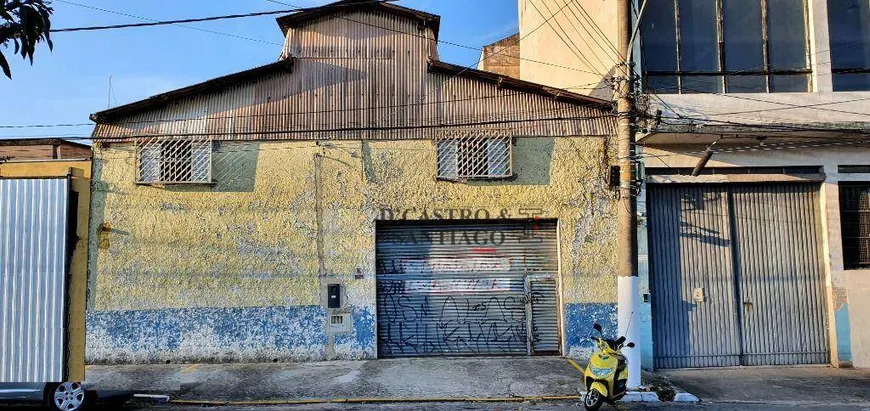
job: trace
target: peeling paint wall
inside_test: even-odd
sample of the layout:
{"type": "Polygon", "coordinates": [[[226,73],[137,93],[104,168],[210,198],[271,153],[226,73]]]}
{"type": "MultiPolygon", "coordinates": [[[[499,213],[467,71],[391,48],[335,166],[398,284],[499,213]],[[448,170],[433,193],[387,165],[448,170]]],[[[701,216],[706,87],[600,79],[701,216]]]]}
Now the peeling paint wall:
{"type": "Polygon", "coordinates": [[[219,142],[212,163],[216,184],[209,186],[184,185],[161,187],[137,185],[135,151],[132,143],[115,143],[95,150],[91,233],[87,356],[88,362],[268,361],[375,358],[376,354],[375,225],[382,209],[474,208],[488,210],[493,217],[505,210],[516,218],[520,209],[541,209],[541,218],[557,218],[559,230],[564,354],[576,355],[593,322],[615,324],[616,279],[614,275],[616,222],[614,195],[603,183],[608,158],[607,142],[601,137],[517,138],[514,150],[515,179],[509,181],[456,183],[435,181],[435,147],[431,141],[343,141],[320,146],[310,141],[280,142],[219,142]],[[347,309],[326,310],[326,284],[343,283],[347,309]],[[353,322],[350,333],[329,332],[329,314],[344,313],[353,322]]]}

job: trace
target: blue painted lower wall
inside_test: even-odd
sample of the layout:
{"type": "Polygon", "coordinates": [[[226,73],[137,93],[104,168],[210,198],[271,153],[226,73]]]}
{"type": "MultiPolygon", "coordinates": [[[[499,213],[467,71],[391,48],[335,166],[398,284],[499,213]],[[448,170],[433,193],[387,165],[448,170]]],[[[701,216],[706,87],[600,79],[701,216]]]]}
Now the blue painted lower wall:
{"type": "MultiPolygon", "coordinates": [[[[377,333],[375,313],[369,308],[352,307],[350,312],[354,327],[351,333],[334,335],[331,340],[325,329],[329,311],[319,306],[299,306],[294,307],[199,308],[181,309],[120,311],[92,311],[87,314],[86,361],[90,363],[235,362],[312,361],[331,359],[372,359],[377,357],[377,333]]],[[[595,322],[600,323],[609,337],[616,334],[616,304],[566,304],[565,309],[565,356],[587,358],[592,345],[584,340],[594,333],[592,326],[595,322]]]]}
{"type": "Polygon", "coordinates": [[[336,335],[331,348],[325,328],[328,312],[320,306],[287,307],[209,308],[88,312],[87,320],[86,360],[91,363],[217,362],[308,361],[327,359],[328,347],[334,351],[334,358],[351,359],[374,358],[376,354],[376,336],[374,316],[368,309],[356,308],[351,309],[354,327],[351,334],[336,335]]]}
{"type": "Polygon", "coordinates": [[[594,323],[600,324],[603,328],[605,336],[614,337],[617,333],[617,305],[613,303],[587,303],[585,304],[566,304],[565,309],[565,356],[575,358],[587,358],[591,353],[593,346],[588,338],[596,333],[593,328],[594,323]]]}
{"type": "Polygon", "coordinates": [[[849,313],[849,308],[848,304],[843,304],[835,313],[835,324],[838,355],[838,362],[851,363],[852,361],[851,344],[851,335],[849,313]]]}

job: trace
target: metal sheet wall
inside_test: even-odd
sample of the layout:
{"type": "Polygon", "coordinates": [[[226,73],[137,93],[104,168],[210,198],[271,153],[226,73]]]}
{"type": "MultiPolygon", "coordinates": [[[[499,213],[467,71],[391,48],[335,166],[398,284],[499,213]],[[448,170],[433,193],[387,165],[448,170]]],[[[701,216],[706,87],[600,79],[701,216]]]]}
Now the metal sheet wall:
{"type": "Polygon", "coordinates": [[[557,281],[556,276],[536,276],[528,279],[530,293],[529,297],[531,317],[531,334],[532,352],[538,354],[559,353],[560,337],[558,319],[558,310],[559,304],[557,281]]]}
{"type": "Polygon", "coordinates": [[[674,368],[749,365],[804,364],[827,363],[829,354],[824,309],[824,295],[819,253],[819,221],[818,186],[813,184],[762,184],[756,185],[649,185],[649,202],[650,278],[653,312],[654,363],[656,368],[674,368]]]}
{"type": "Polygon", "coordinates": [[[739,365],[740,345],[738,324],[734,315],[736,311],[733,272],[727,193],[723,187],[698,185],[681,187],[648,185],[650,276],[653,316],[654,367],[660,368],[710,367],[739,365]],[[705,295],[704,302],[693,301],[693,288],[703,288],[705,295]]]}
{"type": "Polygon", "coordinates": [[[826,330],[825,301],[821,264],[819,231],[820,227],[818,186],[813,184],[736,186],[731,189],[737,263],[736,270],[741,299],[739,307],[742,329],[743,365],[823,364],[829,361],[829,348],[826,330]]]}
{"type": "Polygon", "coordinates": [[[66,327],[65,320],[66,296],[67,241],[69,187],[67,179],[0,179],[0,361],[0,382],[63,382],[66,327]]]}
{"type": "Polygon", "coordinates": [[[555,287],[558,268],[555,222],[501,222],[482,223],[443,222],[438,224],[379,223],[377,230],[377,293],[378,347],[379,357],[491,354],[531,354],[538,341],[546,351],[558,351],[557,291],[555,287]],[[529,317],[527,312],[533,312],[531,326],[539,337],[537,341],[532,341],[534,334],[529,332],[529,317]]]}
{"type": "MultiPolygon", "coordinates": [[[[431,29],[420,30],[415,22],[389,15],[370,12],[356,12],[345,16],[361,23],[338,18],[317,20],[289,31],[284,53],[297,59],[290,73],[273,74],[219,91],[204,94],[169,103],[165,107],[129,116],[110,124],[99,124],[95,130],[94,137],[113,138],[160,134],[210,133],[217,140],[320,139],[429,139],[452,129],[443,125],[499,120],[531,120],[517,123],[482,125],[475,128],[505,128],[513,130],[512,136],[601,136],[610,134],[613,122],[608,110],[557,101],[553,98],[504,88],[480,80],[428,72],[428,59],[438,59],[431,29]],[[533,121],[544,118],[566,118],[561,120],[533,121]],[[347,128],[366,128],[351,131],[347,128]]],[[[464,127],[454,127],[458,133],[464,127]]]]}

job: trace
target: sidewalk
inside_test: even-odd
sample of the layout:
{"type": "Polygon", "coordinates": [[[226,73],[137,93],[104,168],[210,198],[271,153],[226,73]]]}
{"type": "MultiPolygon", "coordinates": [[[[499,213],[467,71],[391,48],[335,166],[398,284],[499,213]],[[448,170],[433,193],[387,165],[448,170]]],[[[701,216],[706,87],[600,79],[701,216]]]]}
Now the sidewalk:
{"type": "Polygon", "coordinates": [[[842,369],[820,366],[806,366],[802,367],[748,367],[670,370],[661,370],[656,373],[672,383],[698,396],[702,401],[716,403],[746,404],[759,403],[792,406],[818,404],[829,404],[833,410],[839,406],[856,405],[870,407],[870,370],[842,369]]]}
{"type": "Polygon", "coordinates": [[[381,399],[482,398],[547,397],[575,398],[581,383],[581,374],[568,360],[558,357],[489,357],[485,358],[427,358],[299,363],[128,365],[110,366],[89,366],[86,372],[87,382],[94,388],[102,390],[132,390],[138,392],[169,395],[172,400],[193,401],[246,401],[377,398],[381,399]]]}

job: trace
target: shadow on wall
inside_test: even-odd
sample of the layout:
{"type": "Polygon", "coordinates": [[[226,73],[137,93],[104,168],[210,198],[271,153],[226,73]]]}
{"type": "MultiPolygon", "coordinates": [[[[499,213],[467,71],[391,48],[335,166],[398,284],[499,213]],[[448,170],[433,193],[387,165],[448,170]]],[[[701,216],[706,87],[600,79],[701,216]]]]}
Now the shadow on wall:
{"type": "Polygon", "coordinates": [[[87,271],[86,312],[92,311],[95,307],[94,300],[96,295],[97,275],[97,263],[100,251],[108,247],[109,233],[104,229],[106,197],[109,189],[106,183],[102,181],[102,173],[104,161],[100,156],[95,156],[92,160],[92,189],[90,195],[90,211],[88,231],[89,241],[87,263],[87,271]]]}
{"type": "Polygon", "coordinates": [[[512,150],[513,160],[513,178],[505,180],[493,181],[470,181],[466,184],[473,186],[534,185],[549,185],[551,178],[550,174],[555,142],[555,138],[541,137],[534,138],[524,137],[515,139],[512,150]]]}
{"type": "Polygon", "coordinates": [[[215,184],[210,191],[217,192],[253,192],[255,187],[257,166],[261,147],[261,142],[217,142],[214,148],[212,170],[215,184]]]}
{"type": "Polygon", "coordinates": [[[220,141],[214,143],[212,159],[212,185],[197,184],[162,185],[157,187],[168,192],[186,192],[190,193],[203,192],[221,192],[230,193],[253,192],[255,187],[257,167],[261,142],[247,141],[220,141]]]}

